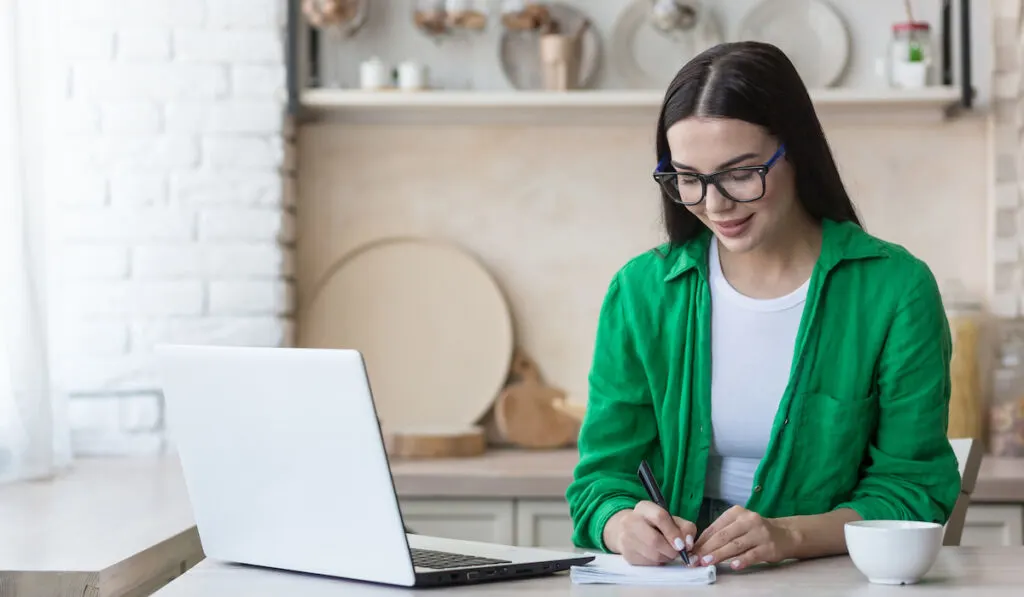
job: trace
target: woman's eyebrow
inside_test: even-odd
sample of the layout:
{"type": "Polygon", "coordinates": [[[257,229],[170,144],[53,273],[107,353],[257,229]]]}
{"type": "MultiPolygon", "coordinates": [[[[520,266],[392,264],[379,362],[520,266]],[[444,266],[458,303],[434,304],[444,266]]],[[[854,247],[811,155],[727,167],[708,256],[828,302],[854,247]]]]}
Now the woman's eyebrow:
{"type": "MultiPolygon", "coordinates": [[[[725,169],[745,160],[757,157],[757,154],[749,152],[735,157],[721,164],[717,168],[718,170],[725,169]]],[[[698,171],[696,168],[671,160],[672,165],[679,169],[685,170],[698,171]]]]}

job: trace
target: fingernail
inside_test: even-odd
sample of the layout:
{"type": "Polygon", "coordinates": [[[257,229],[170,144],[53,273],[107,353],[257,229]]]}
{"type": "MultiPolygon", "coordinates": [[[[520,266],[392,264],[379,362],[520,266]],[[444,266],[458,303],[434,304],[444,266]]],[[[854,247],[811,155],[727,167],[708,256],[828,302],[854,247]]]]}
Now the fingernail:
{"type": "Polygon", "coordinates": [[[692,535],[687,535],[685,540],[686,542],[687,547],[691,549],[693,548],[693,539],[692,535]]]}
{"type": "Polygon", "coordinates": [[[678,550],[680,550],[684,549],[684,545],[683,540],[679,538],[675,538],[673,543],[674,547],[678,550]]]}
{"type": "Polygon", "coordinates": [[[740,568],[741,564],[740,560],[735,560],[730,563],[732,569],[737,570],[740,568]]]}
{"type": "Polygon", "coordinates": [[[710,564],[713,560],[713,556],[709,554],[703,557],[702,562],[705,564],[710,564]]]}

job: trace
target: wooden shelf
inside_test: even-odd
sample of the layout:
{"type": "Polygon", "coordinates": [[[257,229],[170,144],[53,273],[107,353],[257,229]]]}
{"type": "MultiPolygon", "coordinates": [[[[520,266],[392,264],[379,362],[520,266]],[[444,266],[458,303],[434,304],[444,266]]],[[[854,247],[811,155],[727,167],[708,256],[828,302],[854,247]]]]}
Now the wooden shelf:
{"type": "MultiPolygon", "coordinates": [[[[349,122],[405,124],[484,124],[607,124],[652,123],[657,116],[663,97],[663,91],[572,91],[564,92],[530,91],[430,91],[411,92],[395,90],[371,91],[340,89],[311,89],[301,94],[300,100],[304,109],[314,116],[349,122]]],[[[822,119],[869,123],[890,122],[936,122],[946,119],[959,103],[960,90],[953,87],[931,87],[920,90],[860,89],[825,89],[812,91],[812,98],[822,119]]]]}

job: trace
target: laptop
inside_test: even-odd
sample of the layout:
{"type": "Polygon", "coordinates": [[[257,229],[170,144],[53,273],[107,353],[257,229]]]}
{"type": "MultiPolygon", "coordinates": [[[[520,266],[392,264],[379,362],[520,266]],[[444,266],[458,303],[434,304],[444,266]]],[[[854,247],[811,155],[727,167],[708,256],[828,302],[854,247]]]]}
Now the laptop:
{"type": "Polygon", "coordinates": [[[363,358],[357,350],[337,349],[162,345],[157,347],[157,368],[162,379],[168,432],[176,447],[203,550],[208,558],[234,563],[409,587],[446,586],[551,574],[595,559],[585,554],[434,537],[407,531],[399,505],[363,358]]]}

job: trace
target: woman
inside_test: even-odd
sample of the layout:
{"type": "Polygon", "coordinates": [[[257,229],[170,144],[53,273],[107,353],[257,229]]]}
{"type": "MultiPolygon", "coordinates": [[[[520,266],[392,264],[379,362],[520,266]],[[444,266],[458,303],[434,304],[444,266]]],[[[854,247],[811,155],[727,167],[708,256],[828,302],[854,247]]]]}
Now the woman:
{"type": "Polygon", "coordinates": [[[655,565],[675,559],[684,548],[693,566],[729,563],[736,570],[758,563],[845,553],[844,523],[862,518],[946,522],[960,489],[957,460],[946,437],[951,339],[939,292],[930,268],[903,248],[863,232],[805,88],[789,59],[773,45],[749,42],[716,46],[685,64],[667,90],[656,131],[656,179],[660,185],[668,243],[627,262],[611,280],[600,313],[589,384],[589,406],[579,437],[580,460],[567,491],[576,545],[619,553],[634,565],[655,565]],[[670,513],[653,504],[637,479],[637,467],[644,459],[653,467],[670,513]]]}

